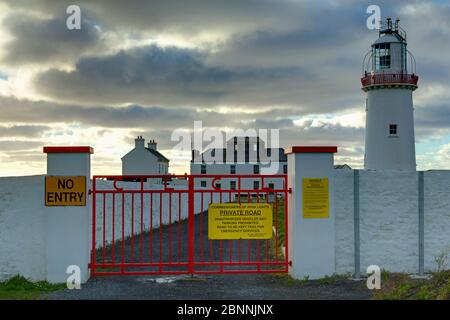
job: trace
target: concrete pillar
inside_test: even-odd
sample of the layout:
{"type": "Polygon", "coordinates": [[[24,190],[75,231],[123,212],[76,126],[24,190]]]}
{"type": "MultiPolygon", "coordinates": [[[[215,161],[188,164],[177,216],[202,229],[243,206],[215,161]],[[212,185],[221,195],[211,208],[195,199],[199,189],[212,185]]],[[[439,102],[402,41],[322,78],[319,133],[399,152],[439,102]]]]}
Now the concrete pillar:
{"type": "Polygon", "coordinates": [[[289,227],[288,241],[289,245],[289,257],[292,262],[289,271],[290,275],[297,280],[306,278],[315,279],[334,274],[335,270],[335,220],[333,194],[334,160],[333,154],[337,151],[337,147],[326,147],[296,146],[286,149],[288,161],[288,176],[289,186],[292,190],[289,199],[288,223],[289,227]],[[325,187],[328,182],[328,188],[325,187]]]}
{"type": "MultiPolygon", "coordinates": [[[[68,266],[73,265],[79,266],[81,273],[81,283],[86,282],[89,278],[89,272],[88,265],[90,261],[91,239],[91,205],[90,196],[86,194],[86,206],[46,206],[47,220],[47,248],[46,252],[47,256],[47,261],[46,280],[51,283],[65,283],[69,275],[66,272],[68,266]]],[[[89,147],[44,147],[44,151],[47,155],[47,176],[86,176],[86,192],[90,189],[90,156],[93,152],[93,148],[89,147]]]]}

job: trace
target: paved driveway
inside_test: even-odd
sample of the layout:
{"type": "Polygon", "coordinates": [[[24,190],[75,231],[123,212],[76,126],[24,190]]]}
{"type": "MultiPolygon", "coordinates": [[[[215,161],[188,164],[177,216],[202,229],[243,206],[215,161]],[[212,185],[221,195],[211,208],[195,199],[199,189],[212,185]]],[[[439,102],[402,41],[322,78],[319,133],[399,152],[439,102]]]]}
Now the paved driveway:
{"type": "MultiPolygon", "coordinates": [[[[285,274],[218,274],[203,275],[157,276],[101,276],[93,278],[83,285],[81,290],[65,290],[44,296],[48,299],[167,299],[173,300],[180,299],[223,299],[238,300],[253,299],[257,300],[268,299],[280,300],[301,299],[370,299],[372,295],[365,285],[365,281],[358,281],[342,279],[331,281],[295,281],[285,274]]],[[[169,228],[153,230],[151,235],[145,234],[134,238],[134,251],[131,245],[131,240],[127,240],[124,245],[124,260],[129,262],[132,257],[139,260],[142,248],[143,259],[150,259],[150,251],[153,261],[183,260],[187,250],[187,224],[185,220],[179,224],[175,223],[169,228]],[[180,248],[178,248],[178,233],[180,229],[180,248]]],[[[207,217],[204,213],[201,220],[199,214],[195,219],[196,247],[195,255],[197,260],[201,258],[206,259],[211,256],[209,241],[207,237],[207,217]],[[202,252],[200,252],[200,238],[202,243],[202,252]],[[202,232],[200,234],[200,223],[202,232]]],[[[232,259],[236,260],[237,248],[237,241],[230,245],[223,245],[223,257],[229,257],[231,252],[232,259]]],[[[212,255],[216,261],[219,254],[219,242],[214,242],[212,248],[212,255]]],[[[121,261],[121,245],[115,247],[115,261],[121,261]]],[[[255,254],[255,246],[250,246],[250,253],[253,260],[255,254]]],[[[111,249],[106,252],[106,259],[111,259],[111,249]]],[[[242,250],[248,249],[244,245],[242,250]]],[[[151,269],[147,267],[141,269],[151,269]]]]}

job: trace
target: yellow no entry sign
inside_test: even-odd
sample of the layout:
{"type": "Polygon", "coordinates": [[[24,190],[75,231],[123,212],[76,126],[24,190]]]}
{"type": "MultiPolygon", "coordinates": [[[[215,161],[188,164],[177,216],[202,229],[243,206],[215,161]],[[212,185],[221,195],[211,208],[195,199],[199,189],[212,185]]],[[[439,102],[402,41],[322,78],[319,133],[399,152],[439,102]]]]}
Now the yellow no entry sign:
{"type": "Polygon", "coordinates": [[[272,221],[273,213],[272,204],[262,203],[225,203],[221,204],[209,204],[208,213],[208,237],[213,240],[240,239],[270,239],[272,236],[272,221]]]}
{"type": "Polygon", "coordinates": [[[302,206],[303,218],[329,218],[329,193],[328,178],[303,178],[302,183],[302,206]]]}
{"type": "Polygon", "coordinates": [[[86,206],[86,176],[46,176],[45,181],[45,206],[86,206]]]}

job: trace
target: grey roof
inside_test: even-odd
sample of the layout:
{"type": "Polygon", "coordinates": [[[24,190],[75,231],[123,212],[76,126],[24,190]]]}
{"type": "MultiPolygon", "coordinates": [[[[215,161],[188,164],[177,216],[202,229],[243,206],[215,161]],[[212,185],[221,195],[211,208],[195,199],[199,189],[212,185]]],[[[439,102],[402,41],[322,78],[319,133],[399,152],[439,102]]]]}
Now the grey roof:
{"type": "Polygon", "coordinates": [[[169,162],[169,159],[168,159],[164,156],[158,151],[153,149],[148,148],[144,148],[153,154],[158,158],[158,161],[165,162],[169,162]]]}

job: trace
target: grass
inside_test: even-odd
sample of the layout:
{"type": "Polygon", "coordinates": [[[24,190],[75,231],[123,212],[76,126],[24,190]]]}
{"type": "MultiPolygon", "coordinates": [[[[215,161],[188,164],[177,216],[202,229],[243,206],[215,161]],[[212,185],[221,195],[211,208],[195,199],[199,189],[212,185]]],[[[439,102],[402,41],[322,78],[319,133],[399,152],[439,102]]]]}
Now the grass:
{"type": "MultiPolygon", "coordinates": [[[[285,245],[285,217],[284,204],[284,200],[282,197],[281,199],[277,199],[277,212],[275,212],[273,224],[275,226],[277,222],[278,226],[278,243],[280,247],[285,245]]],[[[275,209],[275,203],[274,205],[274,211],[275,209]]]]}
{"type": "Polygon", "coordinates": [[[450,270],[443,270],[431,273],[429,279],[411,279],[407,274],[389,273],[386,272],[382,274],[381,289],[376,291],[374,294],[374,300],[450,300],[450,270]]]}
{"type": "Polygon", "coordinates": [[[331,285],[339,283],[341,281],[347,280],[351,278],[351,274],[335,274],[321,278],[312,280],[307,275],[302,279],[296,279],[292,278],[289,274],[284,273],[282,274],[277,274],[278,277],[283,280],[286,285],[294,286],[317,285],[331,285]]]}
{"type": "Polygon", "coordinates": [[[36,282],[32,282],[22,276],[16,275],[8,280],[0,283],[0,300],[33,300],[42,299],[40,295],[63,289],[66,287],[66,284],[50,284],[45,281],[36,282]]]}
{"type": "Polygon", "coordinates": [[[318,283],[322,285],[328,285],[333,284],[342,280],[347,280],[351,278],[351,274],[347,273],[348,274],[335,274],[328,276],[323,277],[316,280],[317,282],[318,283]]]}

